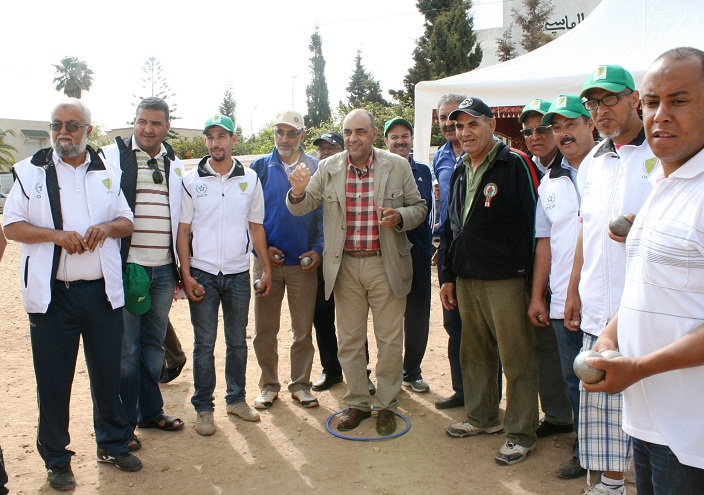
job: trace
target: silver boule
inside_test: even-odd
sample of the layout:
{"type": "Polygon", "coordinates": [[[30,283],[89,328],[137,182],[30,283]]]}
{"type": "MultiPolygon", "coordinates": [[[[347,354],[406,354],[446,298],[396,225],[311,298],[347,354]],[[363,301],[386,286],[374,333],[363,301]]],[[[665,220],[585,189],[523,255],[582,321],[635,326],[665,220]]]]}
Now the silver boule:
{"type": "Polygon", "coordinates": [[[277,260],[279,260],[283,259],[283,257],[277,253],[275,253],[273,257],[277,260]]]}
{"type": "Polygon", "coordinates": [[[590,367],[585,360],[590,357],[603,357],[602,355],[592,350],[588,350],[582,352],[576,356],[573,365],[574,372],[581,381],[588,384],[596,383],[602,380],[605,375],[605,371],[601,369],[590,367]]]}
{"type": "Polygon", "coordinates": [[[608,359],[612,359],[618,357],[622,357],[621,353],[615,350],[612,350],[608,349],[610,350],[605,350],[600,353],[602,357],[608,359]]]}
{"type": "Polygon", "coordinates": [[[300,262],[301,266],[306,267],[310,265],[311,265],[312,261],[313,261],[311,257],[306,256],[306,257],[301,258],[300,262]]]}
{"type": "Polygon", "coordinates": [[[256,294],[258,294],[262,292],[261,288],[260,290],[261,284],[261,279],[256,279],[253,283],[253,287],[255,291],[256,294]]]}
{"type": "Polygon", "coordinates": [[[632,222],[624,215],[620,215],[613,218],[609,221],[609,229],[613,235],[621,237],[627,236],[632,226],[632,222]]]}

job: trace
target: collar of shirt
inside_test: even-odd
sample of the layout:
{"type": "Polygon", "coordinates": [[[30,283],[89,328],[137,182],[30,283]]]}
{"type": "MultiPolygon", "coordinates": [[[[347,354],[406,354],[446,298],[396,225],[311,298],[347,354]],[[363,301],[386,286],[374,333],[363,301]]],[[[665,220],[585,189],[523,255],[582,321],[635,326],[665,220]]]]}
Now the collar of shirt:
{"type": "MultiPolygon", "coordinates": [[[[146,152],[143,150],[141,148],[137,143],[136,138],[135,140],[133,135],[132,140],[132,149],[136,152],[146,152]]],[[[154,158],[159,158],[165,155],[166,155],[166,151],[165,147],[162,142],[160,151],[154,158]]]]}
{"type": "Polygon", "coordinates": [[[221,174],[215,171],[211,165],[210,162],[210,158],[206,161],[205,166],[206,170],[212,174],[216,176],[219,176],[223,178],[228,178],[232,174],[235,167],[236,163],[234,159],[231,167],[227,173],[225,174],[221,174]]]}
{"type": "MultiPolygon", "coordinates": [[[[55,166],[57,166],[60,164],[70,167],[73,169],[78,168],[66,162],[54,151],[52,154],[52,158],[55,166]]],[[[84,162],[79,167],[87,166],[91,162],[90,155],[86,150],[84,162]]]]}
{"type": "MultiPolygon", "coordinates": [[[[477,166],[474,170],[478,169],[482,164],[487,163],[492,163],[498,151],[499,146],[501,141],[495,139],[494,145],[490,151],[481,162],[477,166]]],[[[472,165],[471,158],[466,152],[462,157],[462,161],[468,168],[472,169],[472,165]]]]}
{"type": "Polygon", "coordinates": [[[358,168],[354,166],[349,155],[347,160],[348,166],[350,170],[355,172],[359,178],[360,178],[367,174],[368,172],[373,166],[374,151],[372,150],[366,162],[365,166],[363,170],[359,170],[358,168]]]}

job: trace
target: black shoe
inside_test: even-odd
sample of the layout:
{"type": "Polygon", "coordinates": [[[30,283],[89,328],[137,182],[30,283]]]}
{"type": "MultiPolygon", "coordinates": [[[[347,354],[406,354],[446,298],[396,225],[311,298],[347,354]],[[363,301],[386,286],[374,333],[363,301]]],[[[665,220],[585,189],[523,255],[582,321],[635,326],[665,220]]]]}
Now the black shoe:
{"type": "Polygon", "coordinates": [[[159,382],[163,384],[171,382],[175,379],[181,374],[182,370],[186,363],[187,359],[184,359],[183,363],[175,367],[169,368],[163,367],[160,377],[159,382]]]}
{"type": "Polygon", "coordinates": [[[448,409],[460,407],[464,407],[464,400],[460,398],[453,394],[452,396],[445,398],[439,400],[435,402],[435,407],[438,409],[448,409]]]}
{"type": "Polygon", "coordinates": [[[540,438],[560,433],[569,433],[574,431],[574,424],[564,425],[557,425],[550,422],[542,418],[539,423],[536,432],[537,437],[540,438]]]}
{"type": "Polygon", "coordinates": [[[587,474],[587,470],[580,466],[580,462],[578,457],[574,456],[570,460],[558,468],[556,471],[557,476],[566,479],[573,479],[578,478],[587,474]]]}
{"type": "Polygon", "coordinates": [[[113,464],[121,470],[129,472],[135,472],[141,470],[142,466],[142,462],[137,457],[130,453],[110,454],[99,448],[97,450],[97,458],[98,462],[110,463],[113,464]]]}
{"type": "Polygon", "coordinates": [[[54,465],[47,470],[49,484],[54,489],[60,491],[67,491],[75,488],[75,478],[71,468],[70,462],[65,462],[54,465]]]}
{"type": "Polygon", "coordinates": [[[322,391],[326,390],[330,388],[334,385],[343,381],[343,377],[342,374],[331,374],[323,373],[320,378],[312,384],[312,390],[317,391],[322,391]]]}

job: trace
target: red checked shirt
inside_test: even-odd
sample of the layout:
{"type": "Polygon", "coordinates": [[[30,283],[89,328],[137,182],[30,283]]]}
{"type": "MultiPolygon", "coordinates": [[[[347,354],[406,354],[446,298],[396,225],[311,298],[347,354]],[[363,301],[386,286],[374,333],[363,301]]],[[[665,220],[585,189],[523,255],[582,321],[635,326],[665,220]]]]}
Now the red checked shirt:
{"type": "Polygon", "coordinates": [[[346,183],[346,231],[345,250],[380,250],[378,218],[374,201],[374,185],[373,152],[369,157],[364,171],[359,171],[351,162],[348,156],[348,171],[346,183]]]}

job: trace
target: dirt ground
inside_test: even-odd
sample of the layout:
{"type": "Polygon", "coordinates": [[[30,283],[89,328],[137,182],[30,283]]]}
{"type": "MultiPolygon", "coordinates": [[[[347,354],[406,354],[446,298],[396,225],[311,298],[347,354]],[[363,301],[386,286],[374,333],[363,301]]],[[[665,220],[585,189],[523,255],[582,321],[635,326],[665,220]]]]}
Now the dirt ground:
{"type": "MultiPolygon", "coordinates": [[[[553,470],[571,457],[572,433],[539,440],[537,448],[524,463],[508,467],[497,466],[493,457],[504,440],[502,435],[486,435],[458,440],[447,436],[443,428],[464,418],[463,408],[440,411],[433,406],[435,400],[451,393],[446,334],[443,328],[438,292],[434,289],[429,343],[422,371],[432,390],[426,394],[401,391],[399,412],[410,420],[410,431],[396,439],[377,441],[350,441],[334,437],[326,429],[327,417],[345,407],[342,398],[346,390],[344,383],[317,394],[321,407],[305,410],[285,392],[289,367],[288,350],[291,341],[287,315],[283,318],[279,346],[283,392],[259,423],[248,423],[226,414],[224,400],[224,345],[221,332],[215,354],[218,373],[215,416],[217,431],[213,437],[201,437],[194,430],[195,413],[189,401],[192,394],[192,330],[187,302],[180,301],[174,304],[170,315],[189,358],[181,377],[162,387],[166,412],[186,421],[184,430],[171,433],[150,429],[137,431],[144,447],[137,453],[145,465],[139,473],[122,473],[113,466],[96,463],[90,392],[84,358],[79,354],[71,406],[71,448],[78,454],[71,460],[77,483],[75,494],[224,494],[247,493],[291,494],[314,493],[399,495],[404,494],[578,494],[585,485],[585,478],[570,481],[557,478],[553,470]]],[[[19,245],[11,241],[0,266],[1,294],[0,309],[4,322],[0,348],[0,439],[10,480],[8,486],[12,494],[51,493],[43,463],[35,448],[37,406],[27,317],[22,305],[19,287],[19,245]]],[[[252,312],[248,329],[250,349],[247,371],[247,392],[250,405],[258,393],[259,368],[251,346],[252,312]]],[[[374,420],[368,420],[351,433],[352,437],[376,436],[374,420]]],[[[318,378],[321,369],[316,355],[312,379],[318,378]]],[[[373,367],[375,347],[373,337],[370,341],[373,367]]]]}

